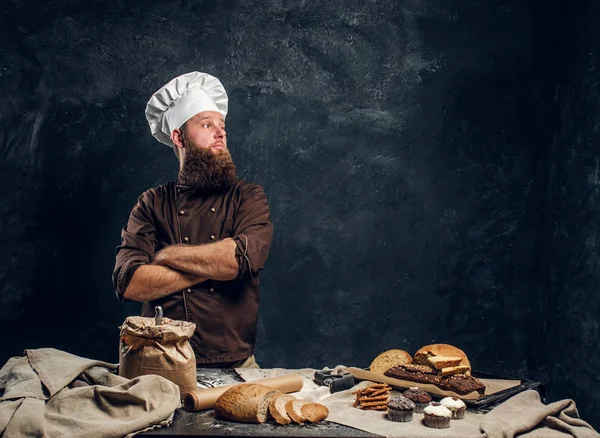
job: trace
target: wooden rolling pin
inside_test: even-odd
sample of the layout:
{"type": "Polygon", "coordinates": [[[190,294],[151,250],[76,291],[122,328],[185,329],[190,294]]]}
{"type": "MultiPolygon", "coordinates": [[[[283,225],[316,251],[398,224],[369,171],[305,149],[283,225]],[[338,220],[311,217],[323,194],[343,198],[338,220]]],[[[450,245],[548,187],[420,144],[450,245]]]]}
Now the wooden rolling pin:
{"type": "Polygon", "coordinates": [[[242,382],[213,388],[203,389],[199,389],[186,393],[183,398],[184,402],[184,409],[191,411],[196,411],[213,408],[217,399],[228,389],[240,384],[249,383],[255,383],[271,387],[279,390],[285,393],[295,392],[301,390],[303,386],[303,381],[301,376],[297,374],[292,374],[288,375],[262,379],[250,382],[242,382]]]}

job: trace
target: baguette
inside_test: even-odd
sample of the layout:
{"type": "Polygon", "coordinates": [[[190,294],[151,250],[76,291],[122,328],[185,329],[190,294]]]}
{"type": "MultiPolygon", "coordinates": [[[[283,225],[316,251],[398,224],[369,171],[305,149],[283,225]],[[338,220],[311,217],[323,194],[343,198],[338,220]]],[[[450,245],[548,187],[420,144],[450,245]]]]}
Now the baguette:
{"type": "Polygon", "coordinates": [[[215,411],[218,418],[233,421],[248,423],[264,423],[268,417],[269,403],[272,397],[281,393],[280,391],[263,385],[250,383],[243,383],[235,386],[229,389],[218,398],[215,403],[215,411]]]}

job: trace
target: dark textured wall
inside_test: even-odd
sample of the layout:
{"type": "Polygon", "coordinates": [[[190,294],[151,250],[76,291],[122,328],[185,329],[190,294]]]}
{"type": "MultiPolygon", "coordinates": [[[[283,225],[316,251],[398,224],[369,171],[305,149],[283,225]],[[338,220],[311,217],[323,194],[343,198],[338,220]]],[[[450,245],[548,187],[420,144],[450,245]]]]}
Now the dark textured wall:
{"type": "MultiPolygon", "coordinates": [[[[389,347],[412,351],[429,342],[450,342],[465,349],[476,369],[520,377],[548,377],[551,396],[588,399],[583,388],[595,381],[590,361],[578,365],[588,371],[572,386],[568,367],[581,359],[580,347],[594,338],[599,322],[579,294],[591,299],[598,272],[594,232],[596,152],[592,148],[595,122],[588,121],[586,139],[579,137],[579,115],[596,115],[589,81],[571,98],[565,90],[585,78],[577,65],[562,70],[562,102],[583,105],[581,110],[565,107],[566,128],[552,146],[558,61],[549,42],[558,41],[554,26],[560,17],[548,2],[411,0],[323,2],[238,1],[212,2],[122,0],[112,2],[68,1],[3,1],[0,54],[0,243],[0,330],[12,333],[0,352],[2,361],[26,348],[53,346],[81,355],[117,361],[118,326],[127,315],[138,313],[138,305],[118,303],[109,282],[120,231],[139,193],[176,176],[177,163],[173,152],[152,139],[142,112],[151,93],[174,76],[197,69],[219,76],[230,94],[229,143],[241,177],[262,184],[270,200],[276,233],[271,255],[261,279],[262,295],[257,358],[263,367],[332,366],[339,363],[366,367],[374,356],[389,347]],[[565,351],[563,369],[540,346],[540,337],[550,349],[565,351]],[[547,255],[576,236],[575,242],[560,258],[547,255]],[[570,329],[575,320],[588,335],[570,329]],[[545,329],[554,341],[534,334],[545,329]],[[556,223],[546,218],[548,202],[556,223]]],[[[573,55],[573,62],[588,62],[583,49],[573,55]]],[[[586,350],[597,358],[597,346],[586,350]]]]}
{"type": "Polygon", "coordinates": [[[591,412],[600,401],[599,383],[600,355],[599,339],[600,333],[600,188],[600,75],[598,68],[600,61],[600,39],[597,31],[600,20],[600,8],[594,1],[574,2],[564,9],[564,36],[561,50],[563,54],[557,73],[556,97],[558,106],[555,135],[552,140],[549,158],[549,184],[547,194],[545,261],[541,287],[545,299],[542,304],[546,310],[543,335],[539,335],[540,343],[546,344],[548,359],[542,377],[548,384],[548,394],[552,399],[573,393],[585,419],[590,417],[598,429],[600,425],[600,416],[591,412]]]}

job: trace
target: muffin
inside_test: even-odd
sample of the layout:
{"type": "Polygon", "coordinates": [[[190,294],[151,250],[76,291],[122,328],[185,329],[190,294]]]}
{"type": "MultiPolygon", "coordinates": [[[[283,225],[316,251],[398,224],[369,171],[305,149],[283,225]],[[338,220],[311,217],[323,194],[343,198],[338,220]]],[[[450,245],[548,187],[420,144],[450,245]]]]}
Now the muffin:
{"type": "Polygon", "coordinates": [[[416,405],[414,413],[422,413],[424,408],[429,405],[432,400],[431,396],[423,390],[417,387],[413,387],[403,392],[403,396],[407,398],[412,401],[416,405]]]}
{"type": "Polygon", "coordinates": [[[424,416],[424,422],[425,426],[433,428],[440,429],[449,428],[452,415],[451,411],[447,408],[443,406],[436,402],[432,402],[429,406],[425,407],[423,412],[424,416]]]}
{"type": "Polygon", "coordinates": [[[455,397],[446,397],[440,401],[440,404],[450,410],[452,414],[452,419],[463,419],[465,414],[466,407],[465,403],[461,400],[455,397]]]}
{"type": "Polygon", "coordinates": [[[387,404],[388,419],[392,421],[401,422],[410,422],[413,417],[413,412],[415,408],[415,404],[410,400],[403,396],[398,396],[390,399],[387,404]]]}

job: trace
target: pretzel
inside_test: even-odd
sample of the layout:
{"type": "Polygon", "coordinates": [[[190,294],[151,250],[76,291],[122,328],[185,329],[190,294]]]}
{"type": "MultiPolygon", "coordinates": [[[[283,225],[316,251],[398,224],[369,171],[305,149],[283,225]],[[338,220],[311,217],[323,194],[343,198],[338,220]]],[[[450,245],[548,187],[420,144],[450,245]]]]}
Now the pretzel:
{"type": "Polygon", "coordinates": [[[385,406],[387,405],[387,401],[372,401],[374,402],[361,403],[361,407],[365,407],[380,406],[385,406]]]}
{"type": "Polygon", "coordinates": [[[391,387],[388,384],[384,383],[375,383],[377,384],[370,385],[366,388],[376,388],[378,389],[387,388],[391,387]]]}
{"type": "Polygon", "coordinates": [[[365,409],[384,410],[389,397],[389,392],[393,389],[387,383],[376,383],[353,392],[356,396],[353,406],[365,409]]]}
{"type": "Polygon", "coordinates": [[[389,393],[392,389],[390,388],[383,388],[385,389],[378,390],[370,393],[370,395],[371,397],[378,396],[380,395],[389,393]]]}
{"type": "Polygon", "coordinates": [[[378,406],[366,407],[362,409],[364,410],[375,410],[380,411],[387,410],[387,407],[384,405],[380,405],[382,406],[378,406]]]}
{"type": "Polygon", "coordinates": [[[373,396],[364,397],[360,397],[358,398],[360,403],[366,402],[379,401],[386,401],[388,400],[388,396],[386,395],[382,395],[380,396],[373,397],[373,396]]]}

